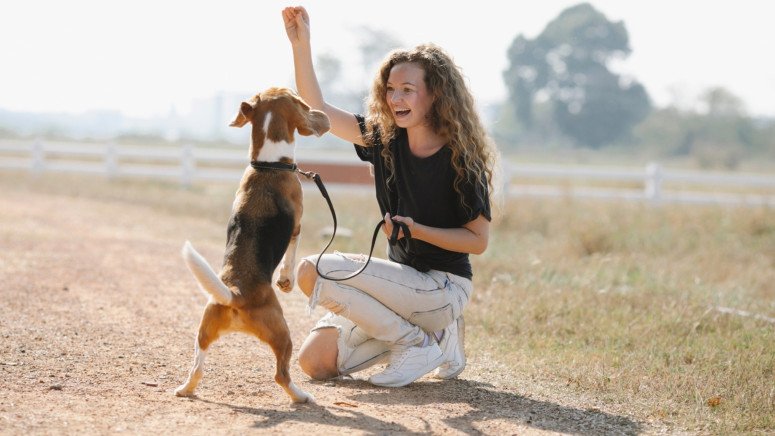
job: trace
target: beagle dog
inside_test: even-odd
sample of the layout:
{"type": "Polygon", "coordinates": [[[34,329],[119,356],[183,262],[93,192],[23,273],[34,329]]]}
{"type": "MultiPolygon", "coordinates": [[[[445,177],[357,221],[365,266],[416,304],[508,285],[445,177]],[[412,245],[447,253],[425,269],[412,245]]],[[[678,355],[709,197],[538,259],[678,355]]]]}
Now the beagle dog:
{"type": "Polygon", "coordinates": [[[225,333],[240,332],[254,335],[271,347],[276,357],[275,380],[295,402],[315,401],[313,397],[296,386],[291,380],[289,372],[292,344],[288,327],[272,284],[273,273],[279,264],[277,287],[287,293],[294,287],[294,266],[302,213],[302,189],[295,170],[294,157],[294,132],[307,136],[314,134],[319,136],[330,130],[329,118],[321,111],[313,110],[291,90],[286,88],[270,88],[241,104],[237,115],[230,125],[237,128],[252,123],[250,154],[251,165],[246,168],[237,191],[227,229],[227,239],[222,270],[218,275],[187,240],[182,250],[184,261],[209,299],[204,311],[195,344],[195,360],[186,382],[174,391],[177,396],[191,396],[202,377],[206,353],[211,344],[225,333]]]}

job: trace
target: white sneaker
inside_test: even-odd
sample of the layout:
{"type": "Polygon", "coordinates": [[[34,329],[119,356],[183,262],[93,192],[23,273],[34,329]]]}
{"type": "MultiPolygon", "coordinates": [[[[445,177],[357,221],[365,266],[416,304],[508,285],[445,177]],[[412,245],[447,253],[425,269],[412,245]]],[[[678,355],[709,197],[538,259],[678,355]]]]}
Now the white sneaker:
{"type": "Polygon", "coordinates": [[[466,363],[466,358],[464,350],[465,323],[462,314],[457,320],[449,325],[444,331],[442,338],[438,343],[443,354],[443,363],[438,367],[433,376],[440,379],[451,379],[459,375],[465,369],[466,363]]]}
{"type": "Polygon", "coordinates": [[[375,385],[387,387],[399,387],[407,385],[431,371],[443,362],[442,352],[437,343],[433,342],[425,347],[416,346],[404,347],[395,347],[391,350],[390,357],[390,362],[384,371],[373,375],[369,378],[369,382],[375,385]]]}

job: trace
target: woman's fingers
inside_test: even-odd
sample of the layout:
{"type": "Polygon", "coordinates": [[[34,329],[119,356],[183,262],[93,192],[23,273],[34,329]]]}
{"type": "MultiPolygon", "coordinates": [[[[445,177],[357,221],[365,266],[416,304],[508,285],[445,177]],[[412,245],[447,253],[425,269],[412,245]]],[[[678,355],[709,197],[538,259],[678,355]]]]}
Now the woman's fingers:
{"type": "MultiPolygon", "coordinates": [[[[410,234],[415,223],[412,217],[405,217],[396,215],[391,217],[389,213],[386,213],[384,218],[385,224],[383,227],[383,231],[389,239],[391,236],[396,222],[404,224],[408,229],[410,234]]],[[[397,239],[401,239],[405,237],[402,225],[399,228],[397,239]]]]}
{"type": "Polygon", "coordinates": [[[295,8],[298,15],[308,27],[309,24],[309,15],[305,8],[303,7],[298,7],[296,8],[295,8]]]}
{"type": "Polygon", "coordinates": [[[393,222],[392,221],[389,213],[386,213],[384,217],[384,223],[385,223],[382,227],[383,233],[389,238],[391,235],[393,226],[393,222]]]}
{"type": "Polygon", "coordinates": [[[283,19],[287,35],[293,44],[294,43],[309,39],[309,16],[306,10],[302,7],[285,7],[282,12],[283,19]]]}

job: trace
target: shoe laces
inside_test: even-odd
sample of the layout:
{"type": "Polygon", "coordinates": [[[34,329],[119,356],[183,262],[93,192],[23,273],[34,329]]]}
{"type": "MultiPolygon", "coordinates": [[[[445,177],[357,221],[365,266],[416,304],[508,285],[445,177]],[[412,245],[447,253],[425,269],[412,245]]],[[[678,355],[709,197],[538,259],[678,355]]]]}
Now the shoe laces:
{"type": "Polygon", "coordinates": [[[391,348],[391,353],[390,360],[386,369],[386,370],[390,370],[396,367],[401,365],[411,351],[411,347],[403,346],[398,347],[391,348]]]}

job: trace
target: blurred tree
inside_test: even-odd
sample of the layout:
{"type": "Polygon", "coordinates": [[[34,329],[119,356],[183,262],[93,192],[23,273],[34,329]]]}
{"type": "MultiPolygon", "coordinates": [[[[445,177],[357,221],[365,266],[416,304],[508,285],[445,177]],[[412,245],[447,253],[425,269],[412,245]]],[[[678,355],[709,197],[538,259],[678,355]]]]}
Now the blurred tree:
{"type": "Polygon", "coordinates": [[[358,37],[359,43],[358,47],[361,54],[362,64],[366,73],[369,78],[373,77],[379,62],[386,57],[390,51],[404,45],[401,41],[389,32],[364,26],[359,26],[356,30],[358,37]]]}
{"type": "Polygon", "coordinates": [[[626,57],[630,52],[627,32],[622,22],[611,22],[587,2],[565,9],[554,21],[550,22],[539,36],[532,40],[520,35],[515,38],[508,51],[510,66],[504,73],[504,80],[509,90],[509,99],[519,120],[527,130],[534,130],[536,101],[547,100],[552,104],[552,115],[559,129],[580,144],[596,148],[629,135],[634,125],[641,121],[652,110],[649,98],[643,86],[633,80],[626,80],[609,70],[608,63],[612,60],[626,57]]]}
{"type": "Polygon", "coordinates": [[[334,55],[330,53],[324,53],[317,56],[315,64],[318,78],[321,89],[325,92],[337,92],[341,89],[342,77],[342,61],[334,55]]]}
{"type": "Polygon", "coordinates": [[[772,138],[775,121],[766,119],[756,120],[746,115],[745,106],[741,99],[725,88],[714,87],[703,91],[689,107],[698,108],[690,110],[668,107],[653,112],[641,123],[636,127],[634,134],[642,148],[652,150],[656,156],[689,156],[701,167],[719,167],[729,169],[736,169],[740,162],[752,157],[775,157],[775,142],[772,138]]]}
{"type": "Polygon", "coordinates": [[[354,93],[362,104],[365,103],[366,98],[371,89],[373,80],[376,76],[378,67],[390,51],[403,46],[402,41],[392,34],[386,31],[365,26],[359,26],[356,30],[359,50],[361,57],[361,64],[363,68],[364,78],[364,86],[360,86],[354,93]]]}
{"type": "Polygon", "coordinates": [[[706,113],[711,116],[725,116],[740,117],[745,115],[745,110],[743,102],[740,98],[733,94],[728,90],[722,87],[712,87],[703,92],[700,97],[700,101],[703,105],[706,113]]]}

